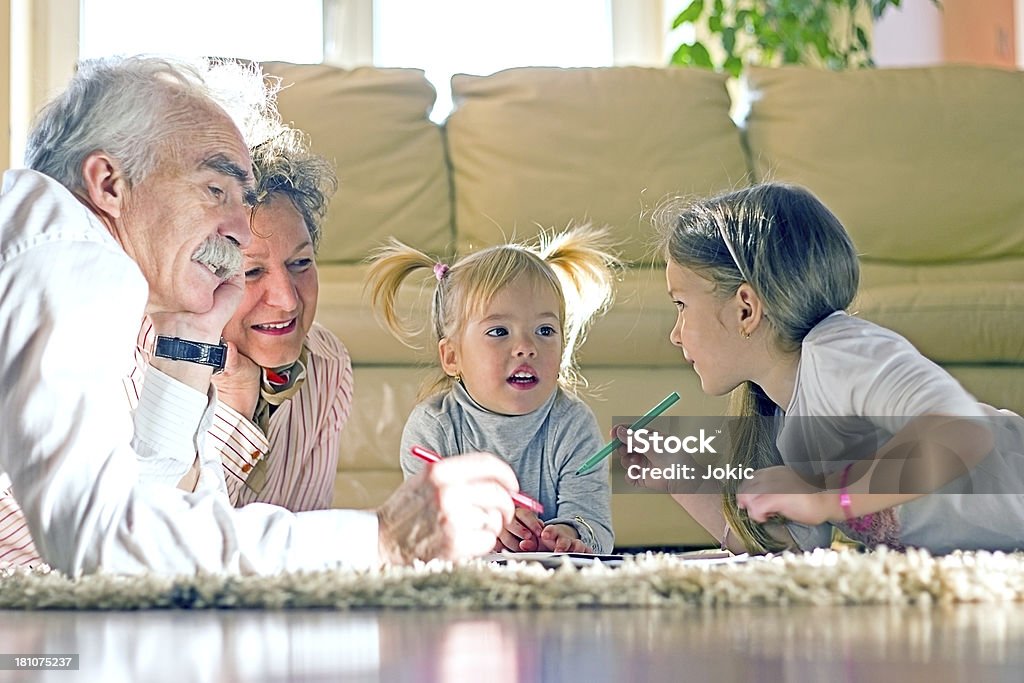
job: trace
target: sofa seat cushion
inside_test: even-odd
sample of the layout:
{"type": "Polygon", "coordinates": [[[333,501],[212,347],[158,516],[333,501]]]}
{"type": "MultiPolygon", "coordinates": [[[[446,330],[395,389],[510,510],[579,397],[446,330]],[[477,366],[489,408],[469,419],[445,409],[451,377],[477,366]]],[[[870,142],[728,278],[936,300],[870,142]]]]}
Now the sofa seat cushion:
{"type": "Polygon", "coordinates": [[[1024,73],[980,67],[944,66],[912,69],[869,69],[838,72],[809,68],[750,69],[748,74],[751,108],[745,125],[756,179],[792,182],[811,188],[848,228],[860,253],[868,259],[918,263],[1024,256],[1024,127],[1019,124],[1024,105],[1024,73]]]}
{"type": "MultiPolygon", "coordinates": [[[[316,319],[341,338],[346,345],[355,363],[378,365],[382,364],[413,365],[437,360],[437,350],[426,331],[416,338],[418,349],[407,346],[395,339],[375,317],[371,308],[369,294],[365,289],[368,267],[365,263],[354,264],[318,263],[320,286],[316,319]]],[[[411,278],[400,294],[398,303],[403,315],[420,326],[429,319],[432,290],[416,286],[416,278],[411,278]]],[[[433,275],[425,271],[424,284],[434,283],[433,275]]]]}
{"type": "Polygon", "coordinates": [[[894,330],[908,339],[926,356],[938,363],[1001,363],[1024,364],[1024,282],[965,282],[960,283],[898,284],[861,288],[853,309],[862,317],[894,330]]]}
{"type": "Polygon", "coordinates": [[[330,204],[319,252],[320,261],[354,263],[364,259],[368,251],[390,235],[434,249],[444,249],[452,240],[450,188],[441,129],[427,117],[435,99],[435,91],[420,69],[391,69],[366,67],[348,70],[326,65],[299,65],[273,62],[264,63],[265,72],[282,80],[278,103],[282,119],[308,133],[313,151],[326,157],[336,165],[341,188],[330,204]]]}
{"type": "Polygon", "coordinates": [[[538,226],[557,229],[582,220],[610,226],[623,245],[623,257],[636,262],[649,256],[645,235],[651,212],[668,194],[705,194],[746,184],[747,166],[738,131],[729,115],[730,102],[723,75],[698,70],[627,67],[570,69],[531,67],[511,69],[486,77],[455,75],[451,82],[456,107],[446,124],[455,196],[456,222],[459,248],[494,244],[513,236],[533,236],[538,226]]]}

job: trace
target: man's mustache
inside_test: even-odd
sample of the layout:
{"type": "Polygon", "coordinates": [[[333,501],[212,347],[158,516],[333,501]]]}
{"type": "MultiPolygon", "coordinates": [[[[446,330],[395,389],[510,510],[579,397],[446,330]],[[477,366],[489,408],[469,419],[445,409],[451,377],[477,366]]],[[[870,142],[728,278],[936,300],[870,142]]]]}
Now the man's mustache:
{"type": "Polygon", "coordinates": [[[208,267],[219,279],[224,280],[232,278],[241,271],[243,260],[242,252],[236,243],[225,237],[218,235],[214,235],[207,238],[197,249],[192,256],[192,260],[208,267]]]}

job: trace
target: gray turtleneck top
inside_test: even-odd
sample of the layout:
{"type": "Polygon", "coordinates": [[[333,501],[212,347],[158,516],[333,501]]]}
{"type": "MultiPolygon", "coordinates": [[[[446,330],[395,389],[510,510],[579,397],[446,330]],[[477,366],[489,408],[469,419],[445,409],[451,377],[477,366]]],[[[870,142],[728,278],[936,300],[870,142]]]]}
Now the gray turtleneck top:
{"type": "Polygon", "coordinates": [[[582,541],[597,553],[612,552],[614,540],[611,524],[610,491],[607,463],[577,477],[576,470],[604,444],[596,419],[587,404],[558,388],[542,406],[527,415],[507,416],[488,411],[473,400],[460,383],[450,391],[431,397],[414,408],[403,430],[400,461],[406,479],[419,471],[426,465],[410,453],[411,446],[418,445],[446,456],[476,451],[491,452],[507,461],[518,478],[522,492],[538,500],[546,511],[539,517],[547,524],[567,524],[576,528],[582,541]]]}

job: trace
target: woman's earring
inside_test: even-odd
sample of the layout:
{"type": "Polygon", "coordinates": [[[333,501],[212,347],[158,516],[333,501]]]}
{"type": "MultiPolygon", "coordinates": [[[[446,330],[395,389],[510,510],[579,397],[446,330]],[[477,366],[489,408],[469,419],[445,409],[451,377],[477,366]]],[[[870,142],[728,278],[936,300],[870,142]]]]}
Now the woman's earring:
{"type": "Polygon", "coordinates": [[[749,331],[741,329],[741,334],[745,340],[749,340],[751,338],[751,334],[749,331]]]}
{"type": "Polygon", "coordinates": [[[462,379],[460,373],[456,373],[456,374],[452,376],[453,381],[456,383],[461,383],[462,379]]]}

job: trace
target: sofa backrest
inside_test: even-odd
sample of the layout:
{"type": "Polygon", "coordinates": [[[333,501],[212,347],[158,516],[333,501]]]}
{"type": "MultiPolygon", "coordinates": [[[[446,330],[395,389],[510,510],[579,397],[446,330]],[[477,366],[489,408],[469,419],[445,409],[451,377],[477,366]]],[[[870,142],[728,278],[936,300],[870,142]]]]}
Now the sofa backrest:
{"type": "Polygon", "coordinates": [[[747,184],[747,164],[738,132],[729,115],[730,102],[724,76],[701,70],[628,68],[523,68],[506,70],[487,77],[456,75],[451,82],[456,107],[447,121],[448,148],[455,193],[455,225],[460,250],[494,244],[513,234],[531,237],[539,227],[558,228],[583,220],[610,227],[622,247],[623,257],[637,264],[651,257],[650,213],[665,197],[677,194],[704,195],[747,184]]]}
{"type": "MultiPolygon", "coordinates": [[[[805,184],[839,215],[862,255],[863,273],[859,312],[902,333],[939,363],[1021,362],[1020,310],[1024,303],[1024,128],[1016,122],[1024,108],[1024,73],[962,66],[834,72],[806,68],[750,69],[747,79],[751,107],[742,132],[732,121],[725,77],[701,70],[634,68],[519,68],[484,77],[457,75],[452,82],[456,109],[442,126],[428,119],[435,92],[420,70],[270,64],[265,69],[283,80],[279,101],[282,116],[310,134],[315,149],[337,163],[342,189],[331,205],[319,258],[324,286],[319,316],[345,339],[361,363],[419,363],[432,357],[432,344],[424,337],[422,354],[412,354],[379,328],[360,289],[366,270],[357,264],[390,235],[440,257],[584,220],[610,226],[632,268],[624,276],[614,308],[596,324],[580,356],[585,366],[655,365],[673,361],[676,351],[664,341],[674,313],[664,301],[664,284],[652,246],[651,213],[668,195],[707,195],[765,179],[805,184]],[[947,331],[953,320],[977,319],[958,336],[947,331]],[[984,290],[963,297],[963,282],[984,290]]],[[[401,299],[412,317],[425,321],[430,301],[410,286],[401,299]]]]}
{"type": "Polygon", "coordinates": [[[297,65],[282,63],[264,63],[265,72],[282,80],[278,101],[282,118],[309,134],[314,150],[335,163],[341,187],[330,206],[317,259],[322,263],[357,263],[366,258],[368,252],[390,235],[429,251],[444,251],[453,240],[451,193],[441,129],[428,118],[437,94],[420,69],[359,68],[350,70],[324,65],[297,65]]]}
{"type": "Polygon", "coordinates": [[[963,66],[943,66],[930,68],[833,71],[806,68],[750,69],[747,76],[751,107],[746,126],[755,180],[784,180],[810,187],[848,228],[865,262],[936,263],[1024,257],[1024,127],[1020,123],[1024,105],[1024,75],[1018,72],[963,66]]]}

